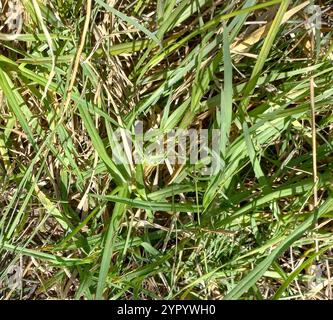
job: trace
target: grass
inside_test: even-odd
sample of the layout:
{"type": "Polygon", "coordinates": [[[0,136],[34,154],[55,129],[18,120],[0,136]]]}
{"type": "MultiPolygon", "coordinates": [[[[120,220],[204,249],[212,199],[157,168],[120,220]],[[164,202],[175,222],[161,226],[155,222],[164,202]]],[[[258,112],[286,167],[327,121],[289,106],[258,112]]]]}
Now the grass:
{"type": "MultiPolygon", "coordinates": [[[[332,1],[287,1],[151,0],[123,1],[3,0],[0,10],[0,299],[196,299],[332,299],[332,238],[333,80],[332,1]],[[194,164],[163,161],[138,163],[133,161],[125,131],[137,138],[135,127],[139,120],[143,123],[146,149],[156,149],[156,135],[165,135],[175,129],[205,129],[214,143],[214,132],[219,132],[221,137],[215,150],[221,168],[209,176],[203,172],[205,158],[194,164]],[[22,26],[12,25],[7,18],[12,3],[23,6],[22,26]],[[122,143],[126,146],[120,162],[112,156],[122,143]],[[321,17],[316,19],[314,8],[321,11],[321,17]],[[114,139],[115,132],[120,132],[120,142],[114,139]]],[[[187,161],[191,151],[186,149],[187,161]]]]}

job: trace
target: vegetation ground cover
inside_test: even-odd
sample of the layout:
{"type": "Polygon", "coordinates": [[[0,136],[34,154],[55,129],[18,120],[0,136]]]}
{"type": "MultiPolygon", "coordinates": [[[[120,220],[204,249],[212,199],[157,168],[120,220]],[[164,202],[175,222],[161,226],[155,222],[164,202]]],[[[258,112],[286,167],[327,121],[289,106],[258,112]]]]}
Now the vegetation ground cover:
{"type": "MultiPolygon", "coordinates": [[[[332,110],[333,82],[332,1],[191,0],[2,0],[0,11],[0,299],[332,299],[332,205],[333,115],[332,110]],[[221,133],[217,153],[222,168],[213,174],[204,174],[205,158],[193,163],[114,161],[112,154],[119,146],[113,135],[118,130],[126,130],[135,136],[135,125],[140,120],[146,133],[153,129],[162,135],[176,129],[206,130],[211,142],[214,130],[221,133]]],[[[156,135],[144,141],[145,148],[154,147],[156,135]]],[[[134,154],[125,148],[124,157],[129,161],[134,154]]]]}

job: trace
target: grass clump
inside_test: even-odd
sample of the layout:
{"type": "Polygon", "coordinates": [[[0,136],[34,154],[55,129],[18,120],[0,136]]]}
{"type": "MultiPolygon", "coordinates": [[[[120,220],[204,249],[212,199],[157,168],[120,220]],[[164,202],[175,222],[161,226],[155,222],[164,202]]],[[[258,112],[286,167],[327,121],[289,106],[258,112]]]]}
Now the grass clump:
{"type": "Polygon", "coordinates": [[[333,76],[332,5],[329,1],[238,1],[196,0],[119,1],[3,0],[0,10],[0,297],[5,299],[332,299],[332,158],[333,154],[332,117],[333,76]],[[178,137],[167,136],[184,129],[206,134],[209,142],[206,149],[202,141],[195,146],[203,156],[193,163],[189,160],[192,149],[180,147],[178,137]],[[153,152],[159,147],[158,140],[163,146],[172,141],[176,142],[175,156],[183,155],[185,161],[172,161],[153,152]],[[128,136],[138,139],[137,124],[142,124],[142,148],[130,148],[128,136]],[[217,159],[219,169],[209,173],[203,170],[212,159],[217,159]],[[135,161],[142,150],[143,161],[135,161]],[[122,145],[124,151],[113,157],[122,145]]]}

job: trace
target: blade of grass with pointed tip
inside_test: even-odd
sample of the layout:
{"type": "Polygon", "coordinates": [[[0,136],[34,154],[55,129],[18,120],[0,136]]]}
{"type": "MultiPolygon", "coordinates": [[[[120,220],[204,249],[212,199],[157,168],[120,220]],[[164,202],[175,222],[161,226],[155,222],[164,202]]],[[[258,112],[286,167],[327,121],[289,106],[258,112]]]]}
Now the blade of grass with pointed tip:
{"type": "Polygon", "coordinates": [[[223,34],[223,51],[224,73],[224,86],[221,92],[220,112],[221,148],[221,155],[224,156],[229,142],[229,137],[232,120],[232,116],[233,92],[233,69],[231,56],[230,52],[229,31],[225,23],[223,34]]]}
{"type": "Polygon", "coordinates": [[[7,74],[0,68],[0,88],[2,88],[7,99],[9,105],[12,110],[13,114],[16,116],[28,138],[33,147],[37,150],[38,148],[37,144],[34,137],[33,133],[23,112],[22,111],[21,107],[24,102],[22,98],[18,95],[16,90],[13,84],[7,74]]]}
{"type": "Polygon", "coordinates": [[[241,110],[245,111],[250,100],[250,96],[254,89],[260,76],[260,73],[265,64],[276,37],[280,29],[281,23],[283,20],[284,15],[288,8],[290,0],[282,0],[280,6],[265,40],[252,73],[251,77],[246,86],[243,93],[244,99],[241,106],[241,110]]]}
{"type": "MultiPolygon", "coordinates": [[[[105,239],[104,239],[102,259],[98,280],[96,294],[96,299],[100,301],[103,297],[103,292],[105,288],[106,281],[110,266],[111,260],[114,250],[115,241],[116,239],[119,226],[124,214],[126,207],[125,203],[116,203],[115,207],[114,207],[110,222],[107,230],[105,239]]],[[[119,195],[121,197],[125,197],[129,195],[127,185],[120,190],[119,195]]]]}
{"type": "Polygon", "coordinates": [[[123,173],[119,171],[117,167],[112,160],[108,154],[106,150],[102,140],[99,135],[96,129],[93,121],[88,110],[88,107],[78,104],[78,108],[87,130],[94,146],[99,156],[105,163],[108,168],[119,185],[126,184],[127,181],[123,175],[123,173]]]}

